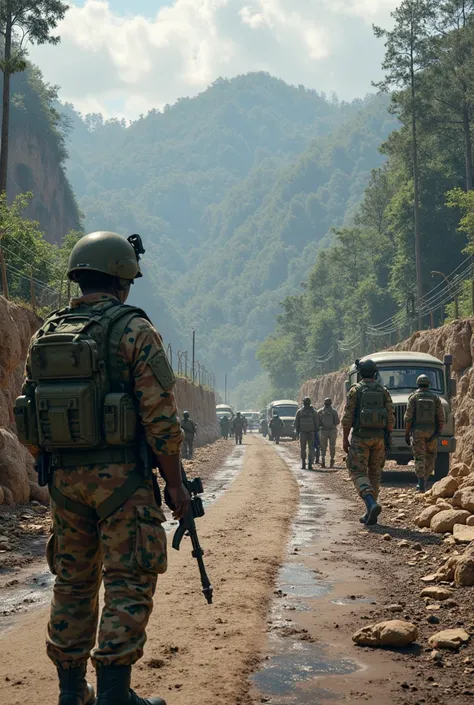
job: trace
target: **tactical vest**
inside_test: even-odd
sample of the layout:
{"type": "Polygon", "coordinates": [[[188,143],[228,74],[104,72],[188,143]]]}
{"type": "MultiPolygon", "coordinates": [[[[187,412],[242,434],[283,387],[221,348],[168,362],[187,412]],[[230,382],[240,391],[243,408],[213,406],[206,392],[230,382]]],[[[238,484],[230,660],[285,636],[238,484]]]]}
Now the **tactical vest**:
{"type": "Polygon", "coordinates": [[[436,399],[434,394],[428,390],[424,390],[415,392],[414,429],[434,431],[436,427],[436,399]]]}
{"type": "Polygon", "coordinates": [[[321,424],[323,430],[332,430],[337,427],[334,422],[334,410],[330,407],[325,407],[321,412],[321,424]]]}
{"type": "Polygon", "coordinates": [[[315,414],[314,408],[312,407],[307,408],[303,407],[300,411],[299,428],[300,432],[307,433],[315,432],[317,425],[314,418],[315,414]]]}
{"type": "Polygon", "coordinates": [[[30,351],[30,369],[23,395],[16,400],[15,413],[18,435],[21,442],[36,446],[52,454],[53,466],[65,468],[80,465],[135,462],[138,418],[130,382],[124,381],[118,354],[121,339],[130,321],[137,316],[148,318],[142,310],[110,300],[109,305],[83,305],[73,309],[67,308],[53,313],[38,332],[30,351]]]}
{"type": "Polygon", "coordinates": [[[367,438],[378,437],[382,437],[387,426],[388,422],[388,412],[386,407],[384,387],[380,383],[370,384],[360,382],[357,386],[357,396],[356,421],[354,431],[358,436],[367,438]]]}

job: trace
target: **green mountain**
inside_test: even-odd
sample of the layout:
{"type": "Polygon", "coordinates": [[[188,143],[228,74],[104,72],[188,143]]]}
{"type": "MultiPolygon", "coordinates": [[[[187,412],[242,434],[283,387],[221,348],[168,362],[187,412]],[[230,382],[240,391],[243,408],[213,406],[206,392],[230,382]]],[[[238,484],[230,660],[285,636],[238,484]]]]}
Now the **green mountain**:
{"type": "Polygon", "coordinates": [[[125,233],[139,231],[145,239],[147,283],[137,285],[134,300],[147,308],[163,336],[176,347],[189,348],[192,327],[197,330],[197,356],[216,374],[221,385],[227,371],[230,387],[255,376],[260,370],[255,354],[258,345],[272,330],[281,299],[296,292],[312,267],[318,250],[330,242],[330,229],[351,220],[374,168],[383,162],[377,148],[395,126],[394,119],[387,112],[387,99],[374,97],[343,104],[300,86],[296,88],[260,72],[217,82],[196,98],[181,100],[161,112],[153,111],[129,125],[119,120],[106,121],[99,115],[82,117],[70,106],[62,106],[72,126],[68,173],[85,215],[86,230],[109,228],[125,233]]]}

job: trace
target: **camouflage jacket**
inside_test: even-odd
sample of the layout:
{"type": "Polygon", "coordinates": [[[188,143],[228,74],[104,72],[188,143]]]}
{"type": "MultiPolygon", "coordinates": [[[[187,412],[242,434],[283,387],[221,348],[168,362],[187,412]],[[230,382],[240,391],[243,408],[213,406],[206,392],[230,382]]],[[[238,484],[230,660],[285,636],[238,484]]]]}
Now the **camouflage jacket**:
{"type": "MultiPolygon", "coordinates": [[[[359,384],[352,386],[348,393],[346,404],[342,420],[342,427],[345,429],[349,429],[353,428],[356,422],[356,417],[358,397],[359,384]]],[[[392,399],[388,390],[383,386],[385,402],[388,416],[387,430],[392,430],[395,423],[395,418],[392,399]]],[[[363,380],[363,383],[369,385],[379,385],[379,383],[374,380],[363,380]]]]}
{"type": "MultiPolygon", "coordinates": [[[[148,444],[157,455],[174,455],[180,453],[183,435],[177,415],[177,406],[173,389],[165,390],[160,384],[152,368],[148,363],[163,347],[162,339],[149,321],[138,316],[132,319],[120,342],[118,362],[124,382],[131,382],[141,423],[145,431],[148,444]]],[[[116,299],[111,294],[95,293],[71,299],[69,308],[74,309],[83,304],[91,305],[116,299]]],[[[30,352],[28,352],[26,367],[26,378],[30,377],[30,352]]],[[[34,456],[39,449],[29,447],[34,456]]],[[[35,339],[34,335],[29,349],[35,339]]]]}
{"type": "Polygon", "coordinates": [[[416,429],[416,400],[422,393],[425,397],[427,393],[435,399],[435,424],[437,429],[442,428],[445,422],[445,416],[440,397],[435,393],[430,390],[425,389],[421,390],[417,390],[409,396],[407,410],[405,414],[405,423],[413,423],[414,428],[416,429]]]}

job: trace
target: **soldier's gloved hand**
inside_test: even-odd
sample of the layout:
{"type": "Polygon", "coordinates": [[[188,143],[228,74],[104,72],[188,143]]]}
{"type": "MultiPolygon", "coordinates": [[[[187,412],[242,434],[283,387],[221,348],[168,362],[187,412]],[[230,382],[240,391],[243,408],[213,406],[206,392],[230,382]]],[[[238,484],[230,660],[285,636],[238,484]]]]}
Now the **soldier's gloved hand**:
{"type": "Polygon", "coordinates": [[[172,510],[174,519],[179,520],[185,516],[189,509],[191,497],[188,491],[182,482],[179,486],[172,486],[166,485],[166,490],[169,499],[168,506],[172,510]]]}
{"type": "Polygon", "coordinates": [[[405,441],[408,446],[412,445],[411,444],[411,440],[409,435],[405,435],[405,441]]]}

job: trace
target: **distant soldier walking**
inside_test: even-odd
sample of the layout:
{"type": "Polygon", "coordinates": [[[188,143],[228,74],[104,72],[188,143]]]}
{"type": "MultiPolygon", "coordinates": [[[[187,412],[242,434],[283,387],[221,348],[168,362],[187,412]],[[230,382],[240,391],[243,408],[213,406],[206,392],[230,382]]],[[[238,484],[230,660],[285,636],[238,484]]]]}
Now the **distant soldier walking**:
{"type": "Polygon", "coordinates": [[[332,406],[332,399],[326,398],[324,402],[324,406],[318,411],[318,415],[320,431],[319,431],[321,447],[321,465],[324,469],[327,466],[325,462],[328,445],[330,449],[330,468],[334,467],[336,443],[337,437],[337,427],[340,423],[338,412],[332,406]]]}
{"type": "Polygon", "coordinates": [[[194,450],[194,442],[197,431],[197,424],[191,419],[188,411],[183,411],[183,418],[181,422],[181,426],[183,430],[184,434],[183,449],[183,457],[188,459],[192,459],[194,450]]]}
{"type": "Polygon", "coordinates": [[[311,399],[307,396],[303,401],[303,406],[297,412],[295,419],[295,429],[299,436],[302,465],[302,469],[306,469],[307,448],[308,450],[308,470],[313,470],[314,446],[315,435],[319,429],[319,424],[318,413],[311,404],[311,399]]]}
{"type": "Polygon", "coordinates": [[[244,427],[244,417],[242,417],[241,412],[237,412],[237,413],[232,423],[232,430],[234,434],[236,444],[242,444],[242,439],[244,427]]]}
{"type": "Polygon", "coordinates": [[[375,525],[382,509],[377,501],[380,488],[382,470],[386,458],[385,441],[385,434],[392,432],[395,420],[392,401],[389,391],[376,380],[378,372],[376,364],[372,360],[368,359],[358,363],[358,371],[362,381],[350,388],[342,421],[343,433],[343,448],[347,456],[347,465],[356,489],[366,505],[366,514],[359,520],[367,525],[375,525]],[[352,428],[352,436],[349,444],[349,435],[352,428]]]}
{"type": "Polygon", "coordinates": [[[271,431],[272,438],[276,444],[280,444],[280,438],[282,429],[284,425],[283,422],[275,410],[271,419],[269,423],[269,427],[271,431]]]}
{"type": "Polygon", "coordinates": [[[220,420],[220,422],[221,434],[224,439],[228,439],[230,430],[230,423],[228,418],[225,414],[220,420]]]}
{"type": "Polygon", "coordinates": [[[442,432],[445,420],[445,416],[439,396],[429,389],[430,381],[427,375],[420,375],[417,380],[418,389],[410,395],[405,416],[405,439],[407,444],[412,446],[415,463],[415,469],[418,480],[418,491],[424,493],[426,489],[426,482],[434,471],[438,450],[438,437],[442,432]]]}
{"type": "Polygon", "coordinates": [[[260,422],[260,432],[265,438],[268,434],[268,422],[266,418],[262,418],[260,422]]]}

